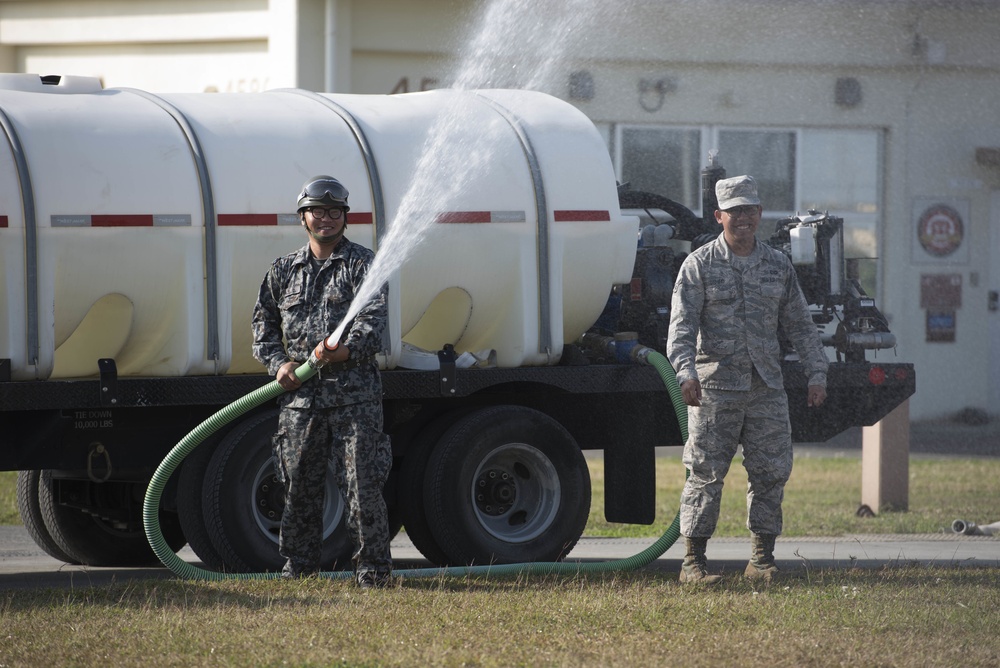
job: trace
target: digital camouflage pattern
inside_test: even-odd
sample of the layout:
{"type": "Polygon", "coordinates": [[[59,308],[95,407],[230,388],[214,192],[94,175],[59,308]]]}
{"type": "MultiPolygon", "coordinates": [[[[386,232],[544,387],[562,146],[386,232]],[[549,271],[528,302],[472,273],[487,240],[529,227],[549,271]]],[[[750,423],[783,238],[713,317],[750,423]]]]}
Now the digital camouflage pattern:
{"type": "Polygon", "coordinates": [[[721,234],[716,240],[699,248],[687,256],[681,266],[672,294],[667,356],[676,371],[679,385],[691,378],[699,379],[703,388],[730,390],[750,390],[751,369],[756,369],[768,387],[783,389],[778,331],[779,324],[801,358],[810,385],[825,385],[828,362],[790,261],[783,253],[758,241],[742,272],[734,266],[731,251],[721,234]]]}
{"type": "Polygon", "coordinates": [[[720,180],[716,184],[715,189],[719,210],[726,210],[736,206],[749,205],[760,205],[756,181],[752,176],[742,175],[720,180]]]}
{"type": "MultiPolygon", "coordinates": [[[[299,569],[312,570],[318,563],[322,539],[323,484],[331,456],[336,470],[338,486],[348,506],[348,527],[355,546],[355,566],[359,575],[368,571],[388,571],[391,567],[388,521],[382,490],[392,462],[391,443],[383,433],[382,385],[374,355],[381,350],[387,315],[386,292],[384,288],[356,315],[340,341],[349,348],[351,360],[364,360],[358,367],[337,370],[335,365],[322,370],[295,391],[280,396],[279,429],[273,442],[279,477],[286,484],[286,502],[280,538],[280,553],[299,569]]],[[[374,259],[372,251],[343,238],[326,261],[313,259],[308,246],[275,260],[262,282],[252,320],[254,339],[253,354],[274,376],[286,361],[305,362],[317,344],[343,321],[374,259]]]]}
{"type": "MultiPolygon", "coordinates": [[[[288,361],[304,363],[321,340],[336,329],[344,319],[370,267],[375,254],[362,246],[343,238],[326,261],[314,261],[308,246],[274,261],[262,283],[252,318],[254,357],[265,365],[272,376],[288,361]]],[[[381,351],[387,316],[386,293],[385,288],[359,312],[341,338],[341,344],[347,345],[351,359],[371,359],[370,363],[341,372],[322,370],[303,384],[302,388],[282,398],[287,406],[300,408],[337,406],[366,401],[382,401],[382,387],[374,355],[381,351]]]]}
{"type": "Polygon", "coordinates": [[[783,489],[792,471],[792,452],[786,394],[782,391],[769,388],[755,372],[750,391],[704,390],[700,407],[689,407],[688,429],[689,437],[684,449],[683,462],[690,472],[681,496],[681,533],[686,536],[709,537],[713,535],[718,519],[724,479],[741,443],[749,482],[747,493],[748,527],[754,533],[781,535],[783,489]]]}
{"type": "Polygon", "coordinates": [[[308,569],[319,563],[322,546],[322,518],[327,462],[332,461],[337,485],[346,501],[347,525],[354,547],[353,561],[359,575],[368,571],[387,573],[392,569],[387,511],[382,491],[392,466],[392,452],[389,438],[382,433],[382,407],[380,402],[364,402],[326,409],[287,408],[281,411],[274,444],[278,476],[286,489],[286,499],[279,542],[279,553],[300,567],[308,569]]]}
{"type": "Polygon", "coordinates": [[[748,528],[755,533],[780,534],[782,526],[781,504],[792,463],[790,426],[781,368],[779,326],[795,347],[811,384],[825,386],[828,363],[790,261],[784,254],[759,242],[744,262],[736,262],[723,236],[691,253],[682,264],[672,295],[670,327],[666,350],[680,385],[692,378],[700,381],[703,393],[700,407],[689,407],[689,435],[683,459],[690,472],[682,494],[681,533],[686,536],[711,537],[717,524],[723,481],[739,445],[743,446],[748,478],[748,528]]]}

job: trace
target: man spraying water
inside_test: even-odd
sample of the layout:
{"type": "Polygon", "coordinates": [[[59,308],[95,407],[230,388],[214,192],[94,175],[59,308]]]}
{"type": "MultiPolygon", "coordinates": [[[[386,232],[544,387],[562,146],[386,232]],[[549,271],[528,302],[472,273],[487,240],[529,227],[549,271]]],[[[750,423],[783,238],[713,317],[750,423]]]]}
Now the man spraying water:
{"type": "Polygon", "coordinates": [[[383,432],[382,386],[375,354],[379,352],[387,318],[386,291],[384,287],[369,300],[359,300],[359,292],[375,257],[371,250],[344,238],[349,192],[336,178],[318,175],[305,183],[297,201],[297,212],[310,237],[306,246],[274,261],[263,280],[253,315],[253,353],[286,392],[280,399],[279,424],[273,442],[278,477],[285,486],[285,502],[280,531],[279,552],[286,560],[281,576],[292,579],[319,573],[322,544],[324,484],[330,459],[334,464],[338,486],[347,503],[347,524],[354,546],[353,560],[357,583],[363,588],[383,587],[389,582],[392,568],[387,512],[382,492],[392,464],[391,442],[383,432]],[[324,365],[316,375],[301,383],[294,370],[314,354],[324,365]],[[334,342],[323,338],[335,330],[343,333],[334,342]],[[365,305],[351,309],[356,299],[365,305]]]}

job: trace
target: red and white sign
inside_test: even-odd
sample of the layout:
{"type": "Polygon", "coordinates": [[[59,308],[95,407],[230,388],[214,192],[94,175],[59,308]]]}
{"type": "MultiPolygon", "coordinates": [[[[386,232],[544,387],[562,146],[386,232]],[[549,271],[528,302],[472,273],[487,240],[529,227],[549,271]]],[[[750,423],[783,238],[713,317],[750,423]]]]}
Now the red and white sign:
{"type": "Polygon", "coordinates": [[[924,197],[912,199],[912,231],[911,237],[912,259],[915,264],[932,264],[952,266],[968,264],[970,258],[971,234],[969,201],[961,198],[943,197],[924,197]]]}
{"type": "Polygon", "coordinates": [[[945,204],[936,204],[927,208],[918,219],[917,226],[918,237],[921,245],[930,255],[937,257],[943,257],[951,255],[961,246],[964,236],[964,225],[961,215],[952,207],[945,204]]]}

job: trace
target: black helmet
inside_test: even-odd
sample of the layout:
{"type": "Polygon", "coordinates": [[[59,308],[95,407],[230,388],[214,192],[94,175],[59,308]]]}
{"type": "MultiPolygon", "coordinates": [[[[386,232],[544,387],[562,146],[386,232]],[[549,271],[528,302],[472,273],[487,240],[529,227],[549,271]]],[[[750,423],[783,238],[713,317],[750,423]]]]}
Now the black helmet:
{"type": "Polygon", "coordinates": [[[350,210],[347,199],[349,195],[348,190],[336,179],[330,176],[320,175],[312,178],[305,183],[297,201],[297,211],[301,212],[305,208],[316,206],[328,207],[342,207],[345,212],[350,210]]]}

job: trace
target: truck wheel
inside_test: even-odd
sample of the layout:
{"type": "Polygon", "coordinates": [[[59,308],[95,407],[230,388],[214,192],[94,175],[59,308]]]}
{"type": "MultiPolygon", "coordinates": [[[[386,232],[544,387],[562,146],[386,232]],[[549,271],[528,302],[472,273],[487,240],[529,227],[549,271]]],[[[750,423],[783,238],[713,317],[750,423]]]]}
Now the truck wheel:
{"type": "MultiPolygon", "coordinates": [[[[51,471],[42,471],[39,484],[39,504],[45,526],[56,545],[76,563],[98,567],[125,567],[157,564],[158,560],[147,540],[141,520],[141,506],[146,487],[145,483],[111,481],[96,483],[86,480],[54,480],[51,471]]],[[[168,546],[175,551],[181,548],[186,542],[176,513],[160,510],[161,529],[168,546]]]]}
{"type": "Polygon", "coordinates": [[[443,566],[450,561],[435,539],[429,525],[424,505],[424,491],[426,487],[426,475],[429,459],[433,450],[442,436],[461,416],[454,413],[449,413],[434,420],[424,427],[407,448],[403,459],[397,490],[399,513],[408,538],[426,559],[436,565],[443,566]]]}
{"type": "Polygon", "coordinates": [[[72,564],[78,563],[55,543],[45,526],[39,502],[39,482],[41,471],[37,470],[18,471],[16,491],[17,504],[23,524],[34,541],[46,554],[58,560],[72,564]]]}
{"type": "MultiPolygon", "coordinates": [[[[219,444],[206,469],[206,496],[203,509],[205,522],[213,546],[224,562],[224,570],[239,572],[280,571],[286,561],[278,552],[280,525],[284,504],[284,488],[277,478],[272,450],[272,437],[277,429],[277,410],[246,418],[234,427],[219,444]]],[[[323,516],[323,547],[320,566],[324,570],[350,568],[353,546],[346,527],[345,504],[336,483],[332,461],[326,483],[326,499],[323,516]]]]}
{"type": "Polygon", "coordinates": [[[591,493],[589,471],[575,439],[557,422],[540,411],[520,406],[497,406],[471,413],[453,426],[439,441],[429,460],[424,500],[428,520],[437,542],[453,564],[515,563],[558,560],[565,556],[580,538],[589,516],[591,493]]]}
{"type": "Polygon", "coordinates": [[[207,568],[217,571],[226,570],[225,562],[212,543],[204,515],[204,506],[210,491],[205,476],[209,464],[221,437],[217,432],[200,444],[185,458],[179,472],[177,492],[177,507],[179,520],[185,536],[191,548],[207,568]]]}

